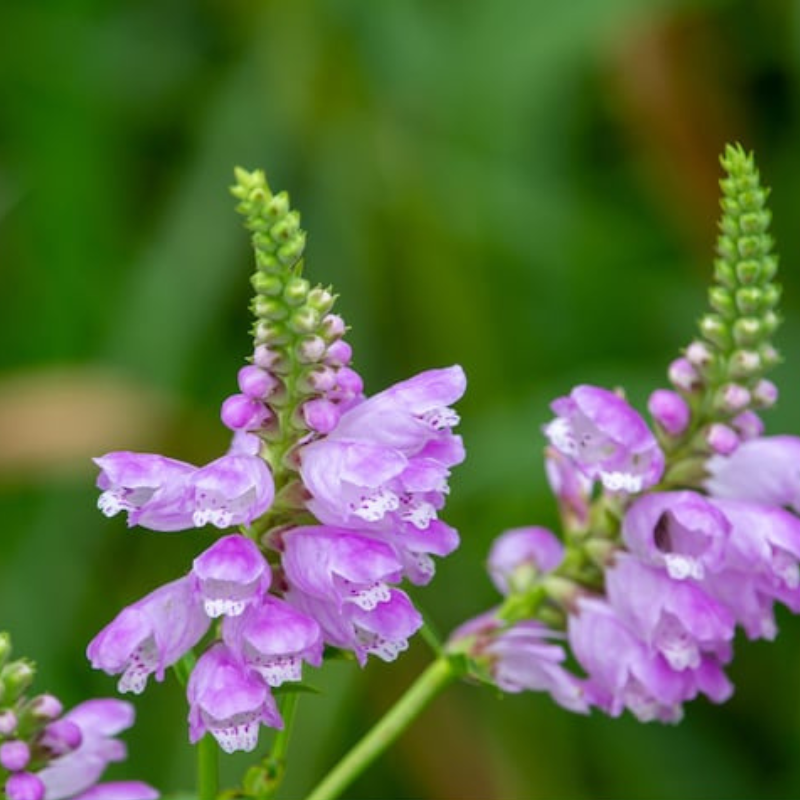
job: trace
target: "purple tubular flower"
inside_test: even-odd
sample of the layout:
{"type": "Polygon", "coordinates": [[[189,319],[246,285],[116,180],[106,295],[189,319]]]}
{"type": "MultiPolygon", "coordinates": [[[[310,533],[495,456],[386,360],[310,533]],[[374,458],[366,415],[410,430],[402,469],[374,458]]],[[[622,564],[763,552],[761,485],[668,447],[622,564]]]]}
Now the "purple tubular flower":
{"type": "Polygon", "coordinates": [[[703,652],[713,655],[721,661],[729,661],[736,619],[730,609],[690,581],[678,581],[671,579],[665,571],[644,564],[634,557],[621,553],[617,557],[613,567],[606,574],[606,592],[609,602],[616,612],[651,650],[661,654],[673,670],[698,669],[703,652]]]}
{"type": "Polygon", "coordinates": [[[402,565],[388,544],[357,535],[350,531],[329,526],[310,526],[292,529],[284,537],[283,566],[289,583],[304,593],[332,604],[340,612],[345,604],[353,604],[368,612],[390,599],[390,591],[385,582],[396,583],[401,579],[402,565]]]}
{"type": "Polygon", "coordinates": [[[358,531],[365,536],[382,541],[390,545],[403,566],[403,575],[416,585],[426,585],[432,578],[435,572],[435,565],[431,555],[443,557],[455,550],[459,544],[459,537],[456,530],[438,519],[433,519],[425,530],[421,530],[408,523],[395,530],[386,532],[358,531]]]}
{"type": "Polygon", "coordinates": [[[564,555],[564,544],[550,531],[541,527],[533,526],[513,529],[505,532],[495,539],[488,558],[488,571],[498,591],[505,595],[509,594],[519,582],[524,582],[529,578],[554,570],[561,562],[564,555]]]}
{"type": "Polygon", "coordinates": [[[319,667],[322,662],[323,642],[320,627],[313,618],[299,611],[286,602],[267,595],[260,604],[251,606],[239,617],[226,619],[223,624],[223,639],[230,649],[242,661],[259,673],[269,686],[276,687],[287,681],[301,681],[302,660],[319,667]]]}
{"type": "Polygon", "coordinates": [[[194,512],[192,518],[193,524],[199,527],[209,523],[219,528],[225,528],[235,525],[248,524],[267,510],[274,499],[274,481],[266,462],[258,456],[228,454],[195,471],[189,482],[194,493],[194,512]]]}
{"type": "Polygon", "coordinates": [[[76,796],[73,800],[156,800],[160,796],[157,790],[147,784],[136,781],[122,781],[98,784],[76,796]]]}
{"type": "Polygon", "coordinates": [[[192,527],[192,516],[193,510],[188,480],[197,468],[189,464],[158,455],[127,452],[114,452],[93,460],[102,469],[96,484],[103,490],[97,505],[105,515],[110,517],[121,511],[127,511],[129,526],[140,525],[157,531],[174,531],[192,527]]]}
{"type": "Polygon", "coordinates": [[[672,579],[679,580],[687,578],[702,579],[707,572],[716,572],[723,568],[727,544],[731,526],[725,515],[702,496],[692,491],[649,494],[637,499],[629,508],[623,521],[622,534],[629,549],[646,563],[665,568],[672,579]]]}
{"type": "Polygon", "coordinates": [[[408,640],[423,624],[422,618],[404,592],[390,588],[388,598],[369,610],[349,602],[338,610],[334,604],[292,588],[286,595],[287,600],[298,609],[317,620],[323,632],[325,641],[332,646],[353,651],[362,667],[370,654],[388,662],[395,660],[408,646],[408,640]]]}
{"type": "Polygon", "coordinates": [[[145,687],[148,676],[154,673],[158,681],[163,680],[165,669],[177,661],[202,638],[211,623],[195,593],[191,577],[187,576],[161,587],[125,609],[91,641],[87,649],[87,655],[94,668],[101,669],[111,675],[122,674],[118,684],[118,691],[140,693],[145,687]]]}
{"type": "MultiPolygon", "coordinates": [[[[94,786],[109,763],[124,760],[126,756],[125,744],[113,737],[133,724],[134,710],[130,703],[114,699],[95,699],[80,704],[64,715],[63,719],[76,725],[81,730],[81,743],[75,750],[50,762],[48,766],[38,774],[46,788],[45,800],[57,800],[85,795],[96,800],[115,797],[124,800],[120,794],[113,794],[115,784],[109,784],[109,794],[104,794],[104,785],[94,786]]],[[[125,795],[130,800],[149,800],[158,796],[157,792],[147,785],[136,782],[127,785],[138,788],[136,792],[125,795]]]]}
{"type": "Polygon", "coordinates": [[[655,438],[640,415],[624,400],[613,392],[593,386],[582,385],[574,388],[569,396],[559,398],[550,405],[558,417],[543,428],[545,434],[556,449],[573,459],[580,470],[591,479],[600,479],[607,490],[635,493],[654,485],[660,478],[664,467],[664,456],[655,438]]]}
{"type": "Polygon", "coordinates": [[[800,610],[800,520],[790,512],[778,508],[742,501],[726,500],[713,500],[715,506],[721,509],[731,524],[731,536],[726,552],[725,568],[709,585],[731,608],[751,638],[772,638],[776,632],[771,606],[771,600],[779,600],[796,613],[800,610]]]}
{"type": "Polygon", "coordinates": [[[702,692],[715,702],[722,702],[730,696],[732,688],[715,658],[703,656],[697,669],[674,670],[660,653],[650,653],[647,645],[641,641],[608,603],[595,599],[582,599],[578,605],[578,613],[570,616],[568,634],[574,654],[589,676],[585,689],[590,700],[612,716],[618,716],[626,707],[641,721],[678,722],[682,716],[682,703],[702,692]]]}
{"type": "Polygon", "coordinates": [[[552,492],[556,496],[562,516],[567,524],[582,527],[588,522],[589,510],[589,501],[592,489],[592,481],[576,467],[575,463],[569,458],[552,446],[547,446],[545,453],[545,469],[548,482],[552,492]]]}
{"type": "Polygon", "coordinates": [[[485,651],[492,659],[492,675],[497,686],[504,691],[513,693],[525,690],[548,692],[559,705],[577,713],[588,713],[589,707],[584,693],[583,682],[567,671],[562,665],[566,657],[564,648],[551,641],[559,636],[537,621],[531,620],[518,623],[493,638],[485,651]]]}
{"type": "Polygon", "coordinates": [[[213,619],[222,615],[236,616],[242,613],[247,606],[257,601],[269,587],[271,579],[270,567],[257,545],[251,540],[241,534],[232,534],[219,539],[193,561],[192,572],[197,581],[197,591],[202,598],[206,614],[213,619]]]}
{"type": "Polygon", "coordinates": [[[714,456],[705,463],[710,476],[706,481],[706,488],[713,496],[757,502],[765,505],[788,506],[800,514],[800,437],[785,435],[781,436],[754,438],[742,443],[730,456],[714,456]]]}
{"type": "Polygon", "coordinates": [[[235,436],[232,452],[201,468],[158,455],[123,452],[110,453],[94,461],[102,469],[97,483],[103,491],[97,505],[109,517],[123,510],[128,512],[128,523],[160,531],[175,531],[211,523],[220,528],[249,523],[268,509],[274,497],[274,481],[267,465],[259,456],[242,453],[242,439],[235,436]]]}
{"type": "MultiPolygon", "coordinates": [[[[349,408],[343,414],[330,434],[305,446],[301,453],[301,476],[312,497],[307,506],[322,523],[360,529],[389,530],[407,523],[425,531],[444,503],[450,468],[464,460],[464,449],[460,438],[449,430],[459,420],[449,405],[461,397],[466,385],[464,373],[460,366],[421,373],[349,408]]],[[[346,368],[339,369],[339,380],[346,368]]]]}
{"type": "Polygon", "coordinates": [[[224,644],[218,643],[205,652],[198,660],[191,674],[187,688],[187,696],[190,704],[189,721],[191,742],[195,743],[207,732],[211,733],[225,752],[230,753],[239,750],[250,752],[257,746],[259,729],[261,724],[280,729],[283,725],[274,700],[267,686],[259,676],[239,661],[224,644]]]}

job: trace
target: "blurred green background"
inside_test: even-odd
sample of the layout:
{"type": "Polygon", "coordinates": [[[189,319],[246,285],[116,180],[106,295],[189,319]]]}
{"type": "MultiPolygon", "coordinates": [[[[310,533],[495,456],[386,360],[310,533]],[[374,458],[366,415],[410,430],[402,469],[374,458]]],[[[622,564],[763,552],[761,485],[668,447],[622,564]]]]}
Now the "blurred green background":
{"type": "MultiPolygon", "coordinates": [[[[227,191],[234,164],[266,169],[274,189],[288,188],[309,232],[307,275],[337,288],[359,368],[372,392],[426,367],[462,363],[471,381],[460,407],[469,460],[455,473],[446,517],[462,531],[464,547],[440,566],[437,581],[415,595],[443,632],[496,602],[482,565],[492,537],[507,527],[556,521],[540,463],[547,402],[579,381],[625,386],[638,404],[664,380],[665,366],[691,336],[704,304],[715,235],[717,156],[727,140],[753,147],[771,195],[785,291],[780,406],[768,417],[769,430],[800,432],[800,278],[796,269],[800,252],[800,3],[783,1],[546,0],[247,2],[243,0],[1,0],[0,5],[0,482],[0,624],[39,665],[39,684],[73,703],[90,694],[113,694],[114,680],[88,669],[84,645],[122,606],[188,569],[192,557],[212,540],[209,533],[152,534],[96,512],[92,456],[116,449],[159,451],[198,463],[219,455],[228,439],[216,413],[249,349],[248,280],[252,255],[227,191]]],[[[396,748],[352,788],[351,798],[782,798],[800,795],[800,621],[782,613],[776,643],[739,643],[730,672],[738,692],[723,708],[695,701],[678,728],[571,716],[540,695],[498,697],[482,688],[461,685],[440,698],[396,748]]],[[[338,665],[310,677],[323,694],[303,698],[283,798],[299,798],[420,671],[431,656],[419,640],[397,664],[338,665]]],[[[172,679],[137,698],[139,722],[128,737],[131,761],[109,774],[141,777],[170,792],[193,785],[192,753],[186,742],[184,700],[172,679]]],[[[244,761],[232,758],[225,768],[229,781],[244,761]]]]}

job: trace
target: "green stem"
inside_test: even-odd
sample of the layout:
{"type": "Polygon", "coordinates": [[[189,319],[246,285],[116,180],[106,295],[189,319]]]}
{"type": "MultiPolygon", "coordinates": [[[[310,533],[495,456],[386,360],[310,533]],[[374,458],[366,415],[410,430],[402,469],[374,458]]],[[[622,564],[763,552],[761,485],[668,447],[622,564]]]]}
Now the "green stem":
{"type": "Polygon", "coordinates": [[[411,687],[386,714],[310,793],[306,800],[335,800],[377,757],[381,755],[439,693],[457,678],[458,672],[448,658],[440,657],[428,667],[411,687]]]}
{"type": "Polygon", "coordinates": [[[198,800],[215,800],[218,792],[218,749],[216,741],[210,734],[205,734],[200,740],[197,745],[198,771],[197,775],[198,781],[198,800]]]}
{"type": "Polygon", "coordinates": [[[267,783],[264,792],[260,795],[260,799],[267,800],[275,795],[282,782],[285,772],[287,755],[292,727],[299,698],[299,692],[289,692],[281,697],[281,716],[284,722],[284,726],[275,737],[272,749],[266,761],[267,783]]]}

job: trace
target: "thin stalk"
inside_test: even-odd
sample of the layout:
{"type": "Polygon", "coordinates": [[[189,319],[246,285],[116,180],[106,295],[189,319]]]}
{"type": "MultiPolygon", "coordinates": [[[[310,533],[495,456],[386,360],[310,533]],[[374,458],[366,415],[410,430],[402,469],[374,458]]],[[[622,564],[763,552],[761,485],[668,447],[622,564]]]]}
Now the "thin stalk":
{"type": "Polygon", "coordinates": [[[334,800],[379,756],[386,750],[439,693],[457,678],[458,673],[449,659],[443,656],[432,663],[387,713],[355,746],[316,787],[305,800],[334,800]]]}
{"type": "Polygon", "coordinates": [[[197,744],[197,762],[198,796],[199,800],[216,800],[218,789],[219,776],[218,771],[218,747],[216,742],[210,734],[205,734],[197,744]]]}
{"type": "Polygon", "coordinates": [[[268,781],[266,789],[260,797],[266,800],[273,797],[282,783],[286,768],[286,763],[289,743],[299,696],[299,692],[289,692],[281,697],[281,716],[284,722],[284,727],[276,734],[272,749],[267,759],[267,771],[268,781]]]}

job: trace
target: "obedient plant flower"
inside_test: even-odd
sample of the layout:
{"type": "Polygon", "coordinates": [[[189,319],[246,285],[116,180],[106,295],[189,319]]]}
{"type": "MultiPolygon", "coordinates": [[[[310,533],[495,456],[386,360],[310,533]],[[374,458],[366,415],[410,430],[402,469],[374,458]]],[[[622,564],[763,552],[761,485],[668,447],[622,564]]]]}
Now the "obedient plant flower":
{"type": "Polygon", "coordinates": [[[614,393],[598,387],[583,385],[573,389],[569,396],[559,398],[550,405],[557,417],[544,428],[545,435],[556,449],[573,460],[577,467],[589,478],[601,480],[607,490],[635,493],[656,483],[663,472],[664,456],[655,438],[640,415],[623,399],[614,393]]]}
{"type": "Polygon", "coordinates": [[[355,405],[345,412],[328,435],[303,447],[301,458],[301,476],[312,497],[307,506],[323,523],[352,528],[384,531],[401,529],[407,524],[424,531],[436,517],[447,493],[450,468],[464,460],[462,440],[450,431],[459,419],[449,406],[461,397],[465,388],[465,375],[459,366],[421,373],[355,405]]]}
{"type": "Polygon", "coordinates": [[[228,454],[201,468],[158,455],[124,452],[117,452],[94,460],[102,470],[97,485],[104,490],[97,504],[108,517],[125,510],[128,514],[128,523],[160,531],[174,531],[211,524],[221,528],[248,523],[266,511],[274,498],[274,486],[270,472],[265,462],[255,455],[228,454]]]}
{"type": "Polygon", "coordinates": [[[778,326],[776,272],[766,199],[751,157],[738,148],[728,148],[724,156],[723,209],[710,312],[700,320],[700,335],[667,370],[672,389],[658,389],[649,396],[648,408],[655,423],[655,436],[620,395],[584,384],[551,405],[557,418],[545,426],[547,474],[561,512],[563,547],[543,528],[520,529],[503,534],[492,548],[488,570],[505,601],[490,615],[479,617],[455,633],[447,649],[468,659],[470,674],[511,692],[524,688],[549,692],[563,706],[571,697],[580,711],[593,706],[615,717],[627,708],[640,720],[678,721],[685,703],[700,694],[721,703],[733,692],[723,667],[732,659],[736,625],[751,638],[774,638],[776,631],[773,607],[777,601],[800,613],[800,439],[792,436],[764,437],[759,411],[775,403],[778,389],[763,374],[779,360],[770,339],[778,326]],[[563,652],[556,643],[565,630],[572,655],[584,674],[572,676],[563,668],[563,652]],[[572,685],[575,694],[559,690],[572,685]]]}
{"type": "Polygon", "coordinates": [[[304,614],[290,604],[270,595],[264,597],[258,605],[251,605],[240,616],[226,618],[223,623],[223,640],[238,659],[260,674],[269,686],[277,687],[288,681],[300,681],[303,660],[316,667],[322,665],[323,639],[319,624],[313,617],[304,614]]]}
{"type": "Polygon", "coordinates": [[[756,437],[742,443],[736,451],[727,457],[720,456],[709,459],[706,465],[709,475],[705,485],[710,494],[717,497],[749,500],[767,505],[786,506],[800,514],[800,437],[784,435],[768,437],[756,437]]]}
{"type": "Polygon", "coordinates": [[[93,666],[119,677],[119,691],[142,692],[150,675],[162,680],[166,668],[182,660],[181,673],[193,662],[187,688],[190,738],[194,743],[208,731],[226,751],[254,749],[261,725],[282,727],[271,689],[287,692],[302,678],[302,664],[321,665],[324,646],[350,650],[362,666],[370,655],[389,661],[408,647],[408,639],[422,626],[422,617],[398,585],[405,579],[424,585],[434,574],[433,556],[444,557],[459,545],[458,533],[437,516],[445,504],[451,468],[464,459],[462,439],[451,431],[459,419],[451,407],[465,392],[466,379],[460,366],[427,371],[366,398],[362,377],[351,367],[352,347],[343,339],[348,327],[332,310],[336,296],[322,286],[313,287],[302,275],[305,235],[285,193],[272,194],[262,173],[237,170],[233,191],[252,237],[256,261],[252,310],[256,318],[251,362],[237,372],[238,391],[223,401],[219,417],[233,435],[229,452],[201,468],[155,454],[113,452],[98,459],[101,510],[109,516],[125,510],[129,523],[161,531],[176,531],[211,525],[226,531],[194,559],[190,572],[128,606],[92,640],[86,652],[93,666]],[[195,662],[189,654],[194,648],[202,649],[195,662]]]}
{"type": "Polygon", "coordinates": [[[199,642],[209,628],[210,620],[196,591],[191,577],[186,576],[161,587],[125,609],[91,641],[87,649],[87,655],[93,667],[114,675],[121,675],[118,684],[118,691],[140,693],[144,690],[148,677],[153,673],[158,681],[162,681],[166,668],[174,664],[199,642]]]}
{"type": "Polygon", "coordinates": [[[218,643],[203,654],[192,671],[187,690],[190,707],[189,718],[190,741],[196,742],[207,732],[211,733],[224,751],[229,753],[239,750],[250,752],[257,746],[260,725],[264,724],[274,728],[281,728],[283,724],[274,701],[267,685],[258,674],[237,659],[224,644],[218,643]]]}
{"type": "Polygon", "coordinates": [[[98,783],[107,765],[126,759],[126,746],[115,737],[134,723],[134,709],[129,703],[115,699],[95,699],[84,702],[64,713],[60,702],[52,695],[26,696],[27,689],[33,677],[32,666],[23,660],[9,663],[10,641],[6,634],[0,634],[0,716],[3,722],[0,732],[0,766],[3,796],[14,800],[155,800],[160,795],[150,785],[136,781],[98,783]],[[26,676],[21,683],[19,679],[22,674],[26,676]]]}

